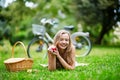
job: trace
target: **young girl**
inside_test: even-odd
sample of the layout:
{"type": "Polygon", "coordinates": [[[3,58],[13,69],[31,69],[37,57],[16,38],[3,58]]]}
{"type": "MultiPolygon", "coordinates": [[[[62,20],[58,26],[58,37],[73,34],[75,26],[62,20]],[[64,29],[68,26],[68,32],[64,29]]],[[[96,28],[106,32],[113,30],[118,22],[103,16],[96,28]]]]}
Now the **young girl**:
{"type": "Polygon", "coordinates": [[[71,40],[70,33],[69,32],[64,30],[60,30],[55,36],[54,38],[54,42],[53,45],[51,45],[48,49],[48,68],[50,71],[58,69],[64,69],[62,68],[69,70],[73,70],[75,67],[75,48],[72,43],[71,40]]]}

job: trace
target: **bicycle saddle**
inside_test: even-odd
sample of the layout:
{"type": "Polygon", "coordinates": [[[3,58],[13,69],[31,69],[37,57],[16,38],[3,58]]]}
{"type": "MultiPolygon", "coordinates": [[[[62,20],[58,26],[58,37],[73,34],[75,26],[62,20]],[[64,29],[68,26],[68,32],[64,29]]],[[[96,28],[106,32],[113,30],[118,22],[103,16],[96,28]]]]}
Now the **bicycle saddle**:
{"type": "Polygon", "coordinates": [[[74,26],[70,25],[72,26],[64,26],[64,29],[67,30],[73,30],[74,28],[74,26]]]}

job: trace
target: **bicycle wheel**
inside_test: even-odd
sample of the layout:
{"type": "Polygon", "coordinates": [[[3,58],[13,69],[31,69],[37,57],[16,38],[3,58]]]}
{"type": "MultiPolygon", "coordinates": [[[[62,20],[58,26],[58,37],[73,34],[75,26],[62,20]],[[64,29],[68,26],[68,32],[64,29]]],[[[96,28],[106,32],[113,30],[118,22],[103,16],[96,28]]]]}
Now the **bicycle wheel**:
{"type": "Polygon", "coordinates": [[[92,46],[90,39],[83,33],[77,32],[75,33],[74,33],[71,35],[72,41],[76,48],[76,57],[82,57],[86,56],[90,53],[92,46]]]}
{"type": "Polygon", "coordinates": [[[27,53],[29,58],[33,58],[34,60],[38,60],[39,58],[40,63],[46,63],[47,59],[46,56],[47,58],[47,51],[48,45],[44,42],[45,41],[36,37],[34,37],[30,42],[28,45],[27,49],[27,53]]]}

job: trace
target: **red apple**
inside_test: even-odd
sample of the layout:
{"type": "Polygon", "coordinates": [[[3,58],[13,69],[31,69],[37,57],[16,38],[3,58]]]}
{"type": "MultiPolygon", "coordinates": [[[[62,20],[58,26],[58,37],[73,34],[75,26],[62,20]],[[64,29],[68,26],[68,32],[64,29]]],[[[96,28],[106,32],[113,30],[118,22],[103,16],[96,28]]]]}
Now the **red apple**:
{"type": "Polygon", "coordinates": [[[57,51],[56,50],[56,48],[52,48],[53,52],[57,51]]]}

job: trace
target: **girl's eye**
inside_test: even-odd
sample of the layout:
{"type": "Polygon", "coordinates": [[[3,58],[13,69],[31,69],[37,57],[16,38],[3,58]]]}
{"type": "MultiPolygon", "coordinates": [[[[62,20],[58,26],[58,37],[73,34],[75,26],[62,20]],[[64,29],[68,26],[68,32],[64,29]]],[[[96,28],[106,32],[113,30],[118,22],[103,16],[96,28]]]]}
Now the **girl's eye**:
{"type": "Polygon", "coordinates": [[[63,39],[60,39],[60,41],[63,41],[63,39]]]}
{"type": "Polygon", "coordinates": [[[60,41],[69,41],[69,39],[60,39],[60,41]]]}
{"type": "Polygon", "coordinates": [[[69,41],[69,39],[65,39],[65,41],[69,41]]]}

